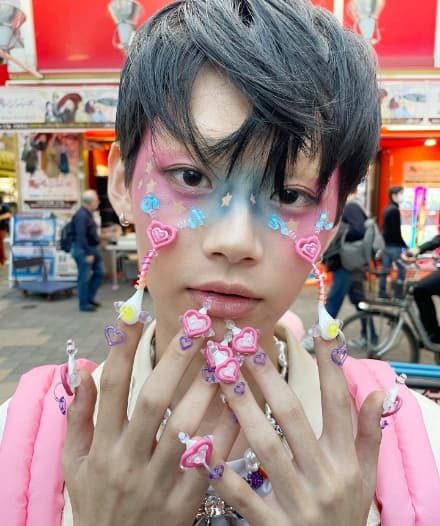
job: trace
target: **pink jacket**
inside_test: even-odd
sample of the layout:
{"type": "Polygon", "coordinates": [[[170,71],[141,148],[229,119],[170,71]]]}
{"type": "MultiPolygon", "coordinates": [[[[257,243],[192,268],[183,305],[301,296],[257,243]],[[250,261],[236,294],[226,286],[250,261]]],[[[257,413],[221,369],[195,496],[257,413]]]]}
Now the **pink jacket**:
{"type": "MultiPolygon", "coordinates": [[[[2,523],[12,526],[60,526],[64,507],[64,481],[61,469],[61,458],[66,427],[66,422],[53,398],[53,390],[59,379],[59,366],[45,366],[34,369],[22,377],[16,392],[10,403],[3,440],[0,449],[0,471],[3,480],[0,489],[0,506],[2,523]]],[[[439,526],[440,479],[419,406],[409,389],[403,387],[399,393],[403,400],[403,406],[394,418],[392,424],[384,430],[380,450],[376,497],[381,516],[381,526],[439,526]]],[[[387,390],[394,383],[395,373],[386,363],[372,360],[356,360],[348,358],[344,365],[344,370],[352,397],[358,409],[368,394],[374,390],[387,390]]],[[[96,365],[86,360],[80,360],[79,367],[92,371],[96,365]]]]}

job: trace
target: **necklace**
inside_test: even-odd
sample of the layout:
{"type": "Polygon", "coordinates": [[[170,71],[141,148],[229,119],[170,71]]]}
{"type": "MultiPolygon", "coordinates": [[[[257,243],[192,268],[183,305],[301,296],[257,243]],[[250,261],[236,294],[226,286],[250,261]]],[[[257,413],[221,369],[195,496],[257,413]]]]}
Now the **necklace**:
{"type": "MultiPolygon", "coordinates": [[[[222,499],[215,494],[207,493],[197,511],[193,524],[193,526],[210,526],[220,520],[222,525],[239,526],[247,526],[247,523],[239,513],[230,506],[222,499]]],[[[249,447],[244,454],[244,459],[248,466],[254,464],[254,466],[245,479],[254,490],[260,487],[262,480],[259,468],[259,464],[253,451],[249,447]]],[[[286,381],[288,380],[288,363],[286,349],[286,343],[274,336],[274,340],[277,350],[277,360],[281,377],[286,381]]],[[[285,445],[283,432],[273,416],[269,404],[265,402],[264,410],[266,418],[285,445]]],[[[167,422],[172,413],[171,409],[167,408],[155,439],[159,440],[165,428],[167,422]]],[[[153,335],[150,345],[150,356],[153,368],[156,362],[155,335],[153,335]]]]}

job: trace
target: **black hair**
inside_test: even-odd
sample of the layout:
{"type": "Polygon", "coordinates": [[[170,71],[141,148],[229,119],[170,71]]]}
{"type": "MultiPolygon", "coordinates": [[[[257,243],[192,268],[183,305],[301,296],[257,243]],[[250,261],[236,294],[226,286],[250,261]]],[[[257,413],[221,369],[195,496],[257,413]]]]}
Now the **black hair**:
{"type": "Polygon", "coordinates": [[[339,166],[341,173],[338,204],[339,216],[347,197],[361,181],[377,151],[380,123],[379,94],[376,77],[376,61],[368,43],[349,29],[343,28],[330,12],[311,4],[309,0],[180,0],[162,9],[137,31],[122,72],[116,120],[116,131],[126,172],[126,185],[130,185],[136,160],[147,125],[154,131],[157,122],[205,162],[217,157],[227,157],[230,171],[251,145],[263,146],[266,152],[264,183],[268,183],[278,192],[282,189],[287,166],[302,152],[312,159],[319,158],[319,193],[324,190],[333,171],[339,166]],[[251,113],[240,128],[215,144],[207,144],[194,125],[190,110],[191,91],[196,76],[204,65],[210,65],[222,72],[245,96],[251,105],[251,113]]]}
{"type": "Polygon", "coordinates": [[[398,194],[402,192],[405,189],[401,186],[391,186],[390,188],[389,186],[388,194],[389,200],[390,202],[394,202],[394,201],[393,197],[398,194]]]}

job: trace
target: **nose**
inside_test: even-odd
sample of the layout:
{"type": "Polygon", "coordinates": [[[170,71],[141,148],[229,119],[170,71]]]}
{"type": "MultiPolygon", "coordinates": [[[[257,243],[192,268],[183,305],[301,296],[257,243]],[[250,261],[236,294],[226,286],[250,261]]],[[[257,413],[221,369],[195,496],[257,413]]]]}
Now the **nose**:
{"type": "Polygon", "coordinates": [[[216,220],[213,224],[206,228],[206,232],[203,243],[203,249],[207,257],[211,258],[216,257],[220,257],[225,258],[231,264],[243,263],[244,262],[251,265],[259,261],[263,254],[263,247],[261,237],[259,234],[259,226],[255,221],[249,208],[245,206],[232,207],[223,217],[216,220]]]}

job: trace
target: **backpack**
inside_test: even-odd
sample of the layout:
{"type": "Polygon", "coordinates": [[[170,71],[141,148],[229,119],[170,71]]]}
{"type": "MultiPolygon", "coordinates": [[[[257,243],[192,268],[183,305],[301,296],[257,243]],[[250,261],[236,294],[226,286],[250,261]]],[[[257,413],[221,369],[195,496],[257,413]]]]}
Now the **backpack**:
{"type": "Polygon", "coordinates": [[[362,270],[367,268],[370,261],[378,256],[385,248],[385,243],[374,218],[369,218],[365,220],[365,233],[363,238],[359,240],[350,242],[346,241],[347,230],[341,238],[340,255],[342,265],[345,269],[350,271],[355,270],[362,270]]]}
{"type": "Polygon", "coordinates": [[[70,253],[74,237],[73,223],[74,222],[70,221],[65,224],[61,230],[60,237],[60,249],[67,253],[70,253]]]}

